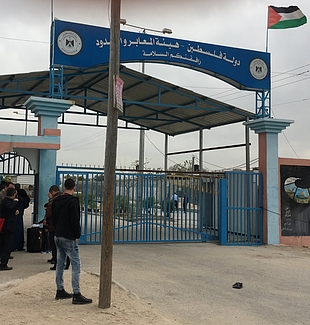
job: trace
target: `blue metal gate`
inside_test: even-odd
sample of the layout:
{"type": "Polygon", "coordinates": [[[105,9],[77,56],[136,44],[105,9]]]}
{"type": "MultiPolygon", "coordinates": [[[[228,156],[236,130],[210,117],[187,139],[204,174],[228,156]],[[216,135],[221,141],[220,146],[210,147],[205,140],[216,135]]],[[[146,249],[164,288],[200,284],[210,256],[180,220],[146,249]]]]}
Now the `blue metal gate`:
{"type": "Polygon", "coordinates": [[[214,185],[219,183],[219,178],[214,175],[206,174],[204,179],[200,176],[182,174],[174,175],[176,174],[138,173],[123,173],[116,175],[115,210],[114,226],[115,226],[114,238],[115,242],[173,242],[196,241],[204,241],[218,238],[217,227],[217,222],[211,217],[218,206],[218,192],[210,192],[219,186],[214,185]],[[209,187],[211,183],[213,187],[209,187]]]}
{"type": "MultiPolygon", "coordinates": [[[[114,243],[179,242],[189,242],[220,241],[222,245],[233,244],[259,244],[261,237],[261,218],[259,197],[260,183],[256,180],[258,173],[173,173],[127,171],[125,172],[117,172],[115,176],[114,203],[114,243]]],[[[76,180],[76,191],[80,201],[81,209],[81,220],[82,236],[80,242],[87,244],[96,244],[101,243],[103,210],[103,202],[102,197],[103,191],[104,171],[100,169],[62,166],[57,168],[57,182],[62,187],[66,178],[71,177],[76,180]]]]}
{"type": "Polygon", "coordinates": [[[220,190],[221,194],[220,231],[220,236],[219,240],[221,245],[259,245],[263,243],[262,206],[263,195],[262,190],[262,174],[257,172],[241,172],[226,172],[226,178],[221,180],[220,190]]]}

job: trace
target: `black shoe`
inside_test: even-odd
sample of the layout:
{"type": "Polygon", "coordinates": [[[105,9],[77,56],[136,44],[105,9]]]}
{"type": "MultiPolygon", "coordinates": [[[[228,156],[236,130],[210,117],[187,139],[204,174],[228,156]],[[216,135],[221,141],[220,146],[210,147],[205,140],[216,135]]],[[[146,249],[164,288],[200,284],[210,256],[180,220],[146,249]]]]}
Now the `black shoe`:
{"type": "Polygon", "coordinates": [[[71,294],[67,292],[63,289],[61,290],[57,290],[55,298],[56,300],[63,299],[68,299],[72,298],[72,294],[71,294]]]}
{"type": "Polygon", "coordinates": [[[73,294],[72,304],[88,304],[92,303],[92,299],[89,299],[85,297],[80,293],[76,294],[73,294]]]}
{"type": "Polygon", "coordinates": [[[50,270],[56,270],[56,264],[52,267],[50,267],[50,270]]]}
{"type": "Polygon", "coordinates": [[[0,265],[0,271],[6,271],[14,269],[12,268],[14,267],[9,267],[6,265],[0,265]]]}
{"type": "Polygon", "coordinates": [[[242,289],[243,288],[243,284],[240,282],[235,282],[237,283],[233,284],[232,288],[237,289],[242,289]]]}
{"type": "Polygon", "coordinates": [[[46,261],[49,263],[55,264],[55,260],[52,258],[46,261]]]}
{"type": "Polygon", "coordinates": [[[12,256],[10,256],[9,259],[14,259],[14,257],[12,256]]]}

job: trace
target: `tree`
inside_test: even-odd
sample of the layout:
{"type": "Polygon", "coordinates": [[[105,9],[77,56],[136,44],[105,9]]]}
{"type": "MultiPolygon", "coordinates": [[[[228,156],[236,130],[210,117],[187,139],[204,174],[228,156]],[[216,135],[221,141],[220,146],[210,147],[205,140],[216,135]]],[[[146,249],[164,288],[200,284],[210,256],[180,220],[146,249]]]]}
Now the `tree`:
{"type": "Polygon", "coordinates": [[[192,171],[192,160],[185,160],[184,162],[179,164],[175,164],[169,167],[169,171],[177,171],[181,172],[192,171]]]}

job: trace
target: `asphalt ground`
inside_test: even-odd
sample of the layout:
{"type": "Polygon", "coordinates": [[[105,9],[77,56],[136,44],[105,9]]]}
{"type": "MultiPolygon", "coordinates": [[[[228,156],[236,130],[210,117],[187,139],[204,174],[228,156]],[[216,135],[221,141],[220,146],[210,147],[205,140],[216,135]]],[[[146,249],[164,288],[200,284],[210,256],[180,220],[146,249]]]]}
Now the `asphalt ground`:
{"type": "MultiPolygon", "coordinates": [[[[264,325],[279,324],[286,325],[310,323],[310,250],[306,248],[279,246],[240,247],[222,246],[211,243],[180,243],[176,244],[135,244],[113,245],[113,280],[128,290],[155,307],[187,324],[243,324],[248,325],[257,324],[264,325]],[[233,289],[232,285],[236,282],[243,282],[243,289],[233,289]]],[[[50,254],[32,253],[23,251],[11,253],[14,257],[9,264],[14,270],[0,272],[0,291],[10,283],[17,283],[23,279],[41,272],[50,272],[53,277],[55,271],[49,271],[50,264],[46,262],[50,254]]],[[[99,274],[100,256],[101,249],[100,245],[80,245],[81,258],[83,271],[99,274]]],[[[81,288],[83,293],[83,282],[81,288]]]]}

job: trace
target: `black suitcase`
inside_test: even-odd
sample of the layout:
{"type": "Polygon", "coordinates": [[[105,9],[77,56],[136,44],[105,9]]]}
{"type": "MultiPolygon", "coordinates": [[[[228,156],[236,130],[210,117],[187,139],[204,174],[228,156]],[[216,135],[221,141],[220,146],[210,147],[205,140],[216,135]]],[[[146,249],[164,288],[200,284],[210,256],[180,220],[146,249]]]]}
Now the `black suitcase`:
{"type": "Polygon", "coordinates": [[[42,229],[38,227],[27,228],[27,251],[30,252],[41,252],[42,248],[42,229]]]}

